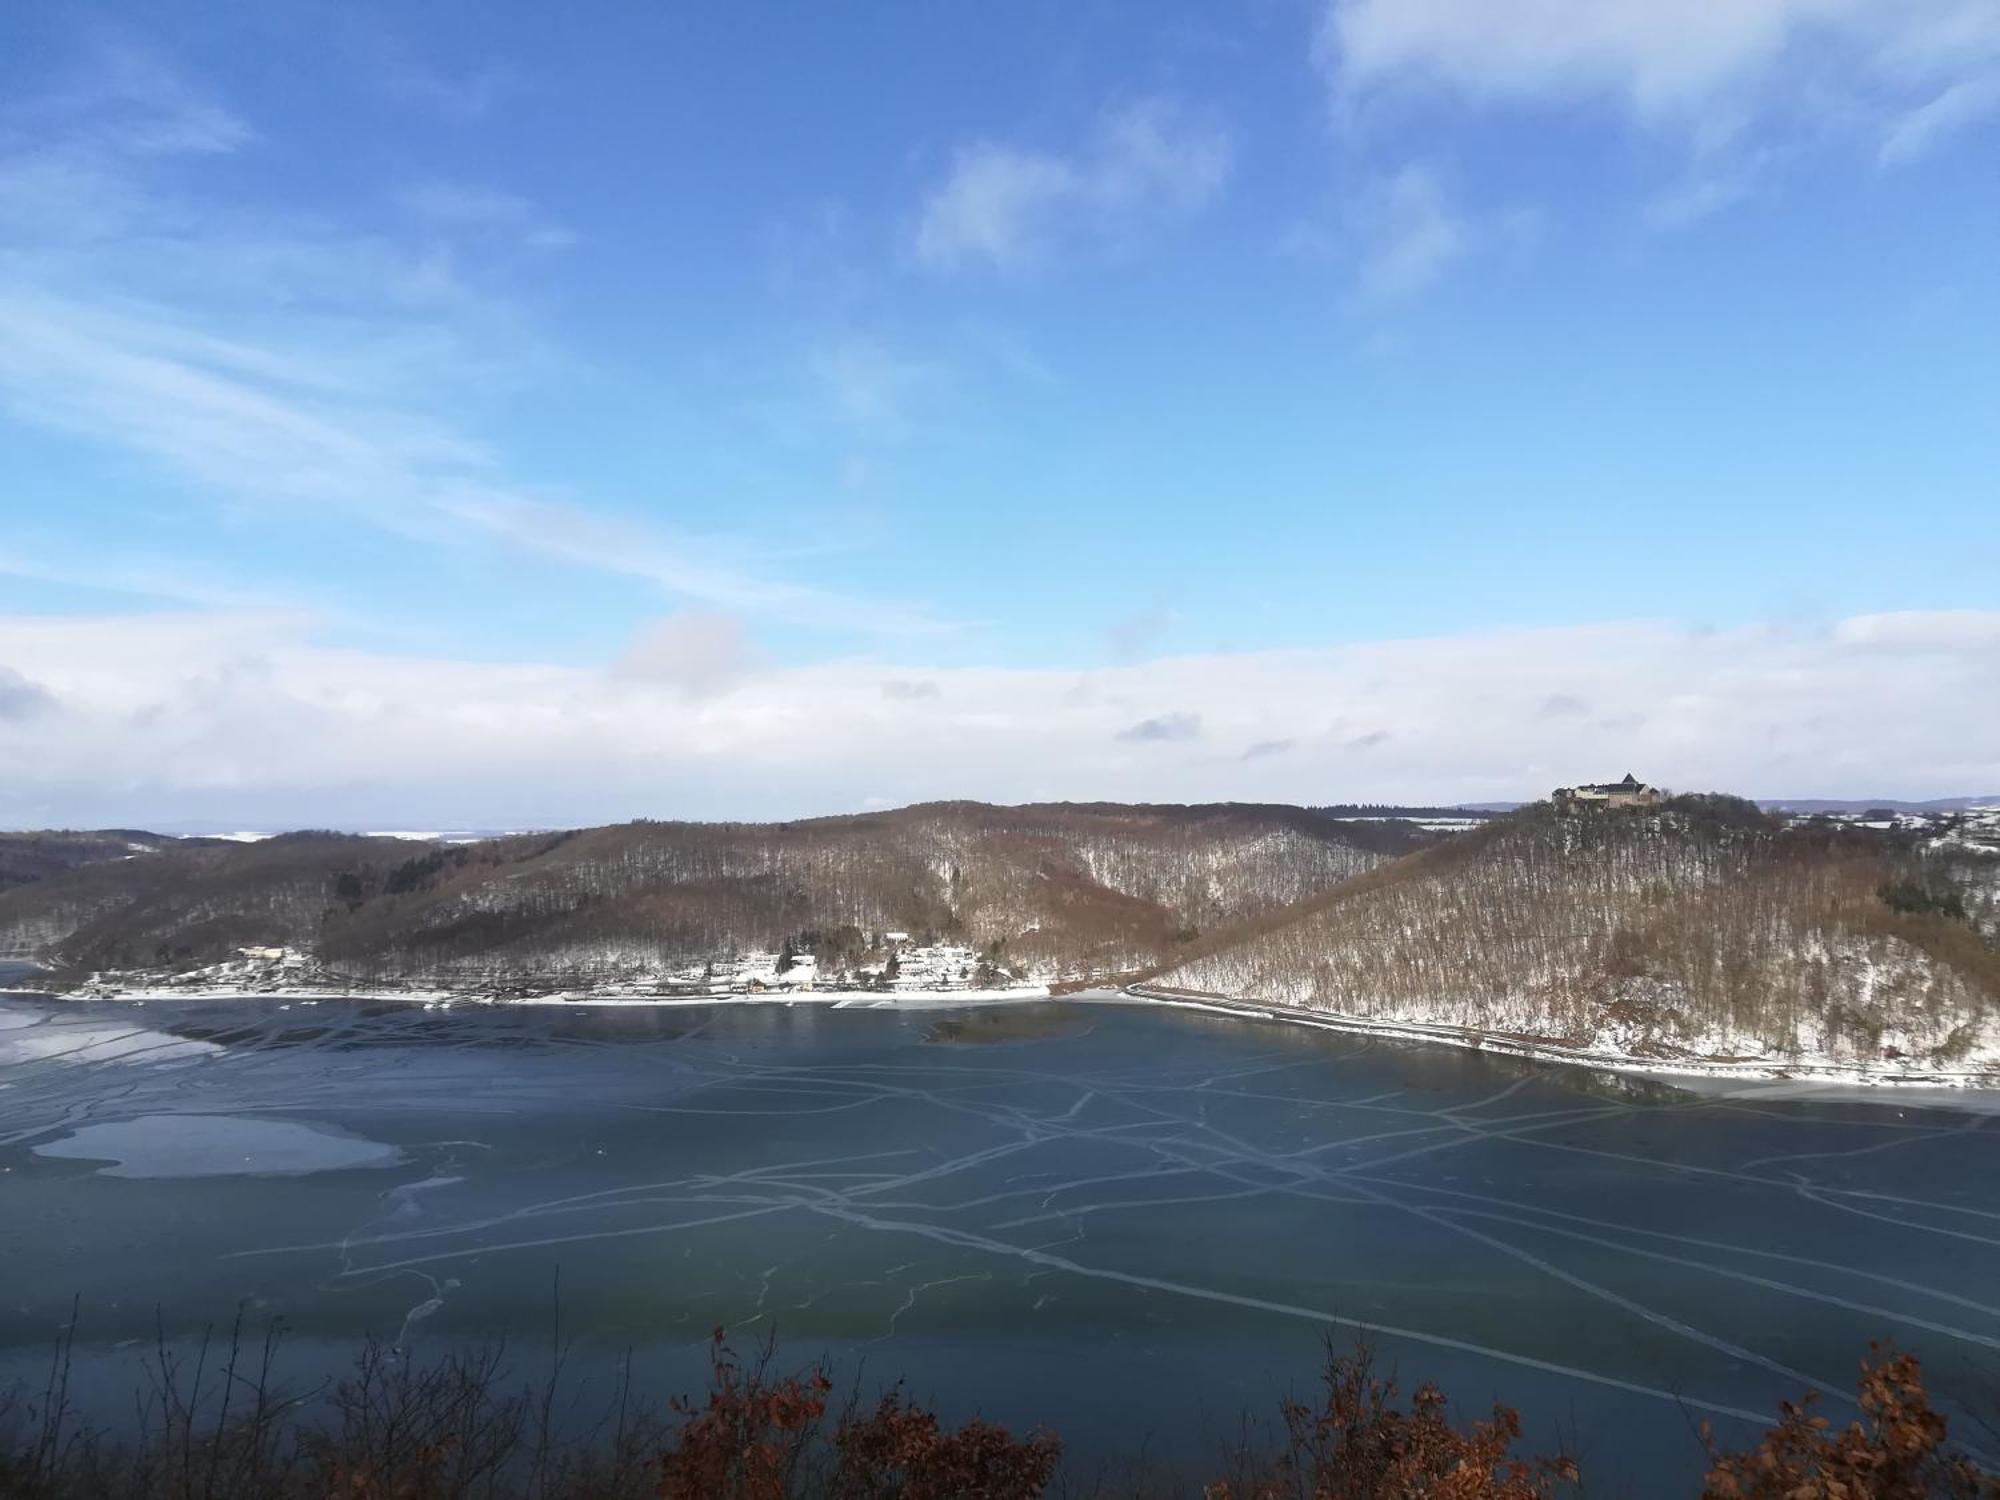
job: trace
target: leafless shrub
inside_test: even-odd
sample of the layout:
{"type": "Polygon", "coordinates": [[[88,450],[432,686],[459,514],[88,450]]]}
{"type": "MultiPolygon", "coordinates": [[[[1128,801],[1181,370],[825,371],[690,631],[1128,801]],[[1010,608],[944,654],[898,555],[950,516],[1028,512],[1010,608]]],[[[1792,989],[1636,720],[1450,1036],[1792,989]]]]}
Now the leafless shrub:
{"type": "Polygon", "coordinates": [[[1711,1461],[1703,1500],[1996,1500],[2000,1495],[2000,1476],[1982,1472],[1972,1460],[1947,1448],[1947,1419],[1932,1408],[1916,1356],[1876,1344],[1873,1361],[1862,1361],[1858,1392],[1861,1417],[1838,1432],[1815,1410],[1817,1393],[1781,1403],[1780,1420],[1753,1450],[1734,1452],[1719,1449],[1706,1425],[1702,1428],[1711,1461]]]}
{"type": "Polygon", "coordinates": [[[1522,1430],[1519,1415],[1513,1409],[1496,1404],[1487,1420],[1461,1427],[1451,1422],[1446,1396],[1429,1382],[1418,1386],[1404,1409],[1395,1380],[1376,1374],[1373,1350],[1363,1342],[1346,1355],[1328,1346],[1323,1395],[1316,1406],[1289,1399],[1283,1405],[1284,1449],[1272,1460],[1238,1459],[1236,1476],[1207,1485],[1204,1500],[1460,1500],[1541,1500],[1580,1478],[1576,1463],[1568,1457],[1522,1458],[1512,1452],[1522,1430]]]}

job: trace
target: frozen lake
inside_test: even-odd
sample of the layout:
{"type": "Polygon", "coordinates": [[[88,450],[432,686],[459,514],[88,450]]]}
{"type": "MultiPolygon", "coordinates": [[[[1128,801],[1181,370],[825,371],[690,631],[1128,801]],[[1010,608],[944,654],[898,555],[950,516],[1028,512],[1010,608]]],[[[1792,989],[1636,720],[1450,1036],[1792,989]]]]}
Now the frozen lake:
{"type": "Polygon", "coordinates": [[[1533,1447],[1571,1440],[1604,1492],[1689,1493],[1702,1467],[1690,1416],[1735,1438],[1809,1382],[1851,1391],[1856,1360],[1876,1337],[1916,1350],[1947,1397],[1979,1390],[2000,1367],[2000,1123],[1948,1093],[1796,1098],[1777,1088],[1723,1098],[1468,1053],[1134,1006],[1026,1002],[956,1011],[734,1005],[693,1009],[419,1007],[359,1001],[60,1003],[15,997],[0,1012],[0,1376],[35,1375],[80,1298],[79,1386],[109,1412],[128,1405],[140,1348],[230,1322],[283,1320],[291,1358],[306,1372],[373,1332],[420,1352],[504,1335],[530,1365],[557,1325],[581,1369],[632,1353],[641,1386],[663,1395],[696,1385],[714,1326],[747,1344],[774,1329],[793,1364],[826,1353],[870,1380],[900,1376],[950,1414],[1056,1427],[1081,1465],[1143,1447],[1200,1475],[1248,1410],[1313,1382],[1323,1337],[1369,1331],[1408,1383],[1434,1378],[1471,1414],[1498,1397],[1522,1408],[1533,1447]]]}

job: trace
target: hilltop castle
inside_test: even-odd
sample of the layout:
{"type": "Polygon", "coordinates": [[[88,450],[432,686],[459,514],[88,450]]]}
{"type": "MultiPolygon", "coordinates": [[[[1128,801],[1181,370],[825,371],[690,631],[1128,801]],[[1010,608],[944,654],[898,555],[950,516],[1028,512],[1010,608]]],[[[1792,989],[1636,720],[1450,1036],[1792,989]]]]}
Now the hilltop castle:
{"type": "Polygon", "coordinates": [[[1659,789],[1639,782],[1629,771],[1620,783],[1586,784],[1555,789],[1551,799],[1558,808],[1651,806],[1661,802],[1662,795],[1659,789]]]}

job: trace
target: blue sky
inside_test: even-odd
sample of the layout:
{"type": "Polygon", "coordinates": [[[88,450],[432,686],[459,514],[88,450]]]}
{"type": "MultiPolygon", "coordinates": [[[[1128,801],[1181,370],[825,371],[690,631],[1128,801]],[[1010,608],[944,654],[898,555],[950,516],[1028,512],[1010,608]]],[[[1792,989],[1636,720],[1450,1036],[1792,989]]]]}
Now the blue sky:
{"type": "Polygon", "coordinates": [[[12,7],[0,23],[0,758],[0,821],[474,821],[824,811],[921,795],[1263,797],[1536,795],[1542,781],[1623,771],[1780,793],[2000,790],[2000,734],[1963,701],[2000,693],[2000,15],[1987,0],[1469,0],[835,7],[302,4],[12,7]],[[1847,699],[1920,692],[1893,735],[1847,699]],[[168,638],[182,651],[141,678],[132,664],[168,638]],[[1664,644],[1644,681],[1630,668],[1637,640],[1664,644]]]}

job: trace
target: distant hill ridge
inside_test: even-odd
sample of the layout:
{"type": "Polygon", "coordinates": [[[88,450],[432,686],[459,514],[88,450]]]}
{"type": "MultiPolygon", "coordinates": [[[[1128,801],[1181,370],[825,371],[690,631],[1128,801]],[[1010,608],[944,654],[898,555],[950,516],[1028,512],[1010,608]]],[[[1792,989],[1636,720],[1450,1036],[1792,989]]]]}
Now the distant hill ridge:
{"type": "Polygon", "coordinates": [[[139,830],[114,829],[85,831],[55,830],[0,832],[0,890],[49,878],[88,865],[129,858],[136,853],[157,852],[175,842],[170,837],[139,830]]]}
{"type": "Polygon", "coordinates": [[[69,982],[96,972],[198,969],[255,946],[308,953],[321,970],[358,981],[495,988],[637,981],[670,967],[785,946],[847,968],[889,931],[975,947],[986,963],[1055,983],[1140,977],[1163,987],[1368,1021],[1461,1028],[1632,1058],[1794,1060],[2000,1070],[2000,828],[1874,829],[1846,822],[1785,820],[1736,797],[1678,796],[1655,808],[1569,810],[1538,802],[1443,835],[1395,818],[1268,804],[1155,805],[930,803],[889,811],[770,824],[643,822],[454,844],[310,831],[253,842],[156,840],[144,834],[39,835],[37,875],[0,892],[0,956],[36,956],[69,982]]]}
{"type": "Polygon", "coordinates": [[[101,863],[0,892],[0,953],[31,953],[70,972],[211,964],[246,946],[296,947],[348,974],[445,982],[601,977],[800,939],[838,951],[890,929],[999,947],[1008,963],[1061,977],[1154,965],[1195,935],[1285,906],[1428,841],[1423,831],[1397,823],[1342,823],[1294,806],[1049,804],[1002,807],[951,801],[882,812],[769,824],[643,822],[446,846],[332,833],[297,833],[253,843],[168,847],[145,858],[101,863]]]}
{"type": "Polygon", "coordinates": [[[1767,810],[1806,813],[1862,812],[1875,809],[1887,809],[1901,813],[1954,813],[1976,808],[2000,808],[2000,792],[1985,796],[1966,796],[1914,801],[1886,798],[1862,799],[1760,799],[1759,805],[1767,810]]]}

